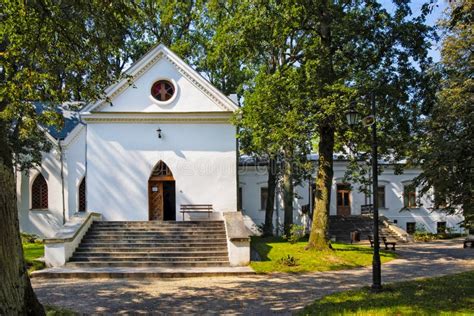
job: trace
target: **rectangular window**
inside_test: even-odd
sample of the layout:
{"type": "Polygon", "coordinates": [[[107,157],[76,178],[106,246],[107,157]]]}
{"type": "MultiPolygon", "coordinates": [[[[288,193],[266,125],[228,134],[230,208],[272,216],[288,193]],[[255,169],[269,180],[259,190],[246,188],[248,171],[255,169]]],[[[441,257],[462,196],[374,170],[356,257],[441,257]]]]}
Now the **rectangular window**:
{"type": "Polygon", "coordinates": [[[261,209],[263,211],[265,211],[266,210],[268,194],[268,188],[264,187],[262,187],[260,191],[261,209]]]}
{"type": "Polygon", "coordinates": [[[445,234],[446,232],[446,227],[447,229],[446,222],[437,222],[437,233],[440,234],[445,234]]]}
{"type": "Polygon", "coordinates": [[[417,207],[416,202],[416,191],[414,187],[411,186],[413,185],[406,185],[404,188],[404,207],[413,208],[417,207]]]}
{"type": "Polygon", "coordinates": [[[414,234],[416,230],[416,223],[414,222],[407,222],[406,225],[406,229],[407,233],[412,234],[414,234]]]}
{"type": "Polygon", "coordinates": [[[386,207],[385,200],[385,186],[379,186],[378,189],[378,207],[380,208],[384,208],[386,207]]]}

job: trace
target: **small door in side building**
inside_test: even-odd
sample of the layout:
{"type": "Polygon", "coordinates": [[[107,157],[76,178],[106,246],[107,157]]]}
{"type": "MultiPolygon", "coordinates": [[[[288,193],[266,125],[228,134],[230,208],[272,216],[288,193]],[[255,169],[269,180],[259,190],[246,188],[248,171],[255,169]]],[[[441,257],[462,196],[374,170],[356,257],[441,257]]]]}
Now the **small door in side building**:
{"type": "Polygon", "coordinates": [[[340,216],[349,216],[351,215],[351,211],[350,186],[346,184],[338,184],[337,187],[337,192],[336,196],[337,204],[337,215],[340,216]]]}

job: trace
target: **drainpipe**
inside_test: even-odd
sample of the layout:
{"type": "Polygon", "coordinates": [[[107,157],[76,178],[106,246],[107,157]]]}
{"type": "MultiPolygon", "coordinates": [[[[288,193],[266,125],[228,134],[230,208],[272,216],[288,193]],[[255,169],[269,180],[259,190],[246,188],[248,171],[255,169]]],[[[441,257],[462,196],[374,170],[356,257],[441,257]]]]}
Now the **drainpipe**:
{"type": "Polygon", "coordinates": [[[278,183],[275,192],[276,190],[276,226],[275,224],[276,230],[276,235],[278,238],[279,234],[279,196],[280,192],[278,183]]]}
{"type": "Polygon", "coordinates": [[[61,169],[60,173],[61,177],[61,182],[62,204],[62,208],[63,222],[63,226],[66,222],[66,218],[65,201],[65,196],[64,189],[65,191],[64,170],[64,164],[63,149],[61,145],[61,139],[60,141],[59,139],[58,144],[60,155],[60,161],[61,169]]]}

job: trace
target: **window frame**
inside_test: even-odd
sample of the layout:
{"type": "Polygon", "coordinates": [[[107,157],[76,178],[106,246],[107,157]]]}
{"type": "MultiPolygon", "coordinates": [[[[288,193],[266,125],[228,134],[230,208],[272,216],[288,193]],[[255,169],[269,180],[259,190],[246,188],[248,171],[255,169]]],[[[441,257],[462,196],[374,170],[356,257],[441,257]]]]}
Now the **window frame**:
{"type": "Polygon", "coordinates": [[[77,211],[80,212],[86,212],[87,206],[87,201],[86,190],[87,192],[86,185],[86,177],[84,176],[79,183],[78,187],[77,188],[78,197],[77,204],[77,211]],[[82,198],[84,200],[83,204],[84,204],[82,209],[81,205],[82,203],[81,202],[82,198]],[[84,192],[82,194],[82,185],[83,187],[84,192]],[[84,193],[84,197],[80,196],[84,193]]]}
{"type": "Polygon", "coordinates": [[[30,187],[30,200],[29,198],[30,206],[30,210],[49,210],[49,188],[48,183],[41,172],[34,177],[30,187]],[[35,194],[39,194],[39,205],[35,204],[35,194]],[[41,181],[39,189],[40,191],[37,193],[34,191],[37,189],[36,184],[37,186],[37,181],[41,181]]]}
{"type": "Polygon", "coordinates": [[[414,234],[416,231],[416,222],[406,222],[405,229],[406,227],[406,232],[409,234],[414,234]],[[413,230],[409,229],[409,225],[413,225],[413,230]]]}
{"type": "Polygon", "coordinates": [[[414,187],[410,187],[413,185],[410,183],[405,183],[403,189],[403,206],[406,208],[418,208],[417,199],[417,195],[416,188],[414,187]],[[412,205],[411,201],[412,202],[414,203],[412,205]]]}
{"type": "Polygon", "coordinates": [[[378,199],[378,207],[381,208],[386,209],[386,186],[384,185],[379,185],[378,188],[378,193],[377,191],[378,199]],[[381,191],[382,188],[382,193],[381,191]],[[383,203],[380,202],[382,201],[383,203]]]}
{"type": "Polygon", "coordinates": [[[437,224],[437,234],[445,234],[447,231],[447,222],[445,221],[438,221],[437,224]],[[443,227],[444,225],[444,229],[441,233],[440,230],[440,226],[443,227]],[[441,224],[443,225],[440,225],[441,224]]]}

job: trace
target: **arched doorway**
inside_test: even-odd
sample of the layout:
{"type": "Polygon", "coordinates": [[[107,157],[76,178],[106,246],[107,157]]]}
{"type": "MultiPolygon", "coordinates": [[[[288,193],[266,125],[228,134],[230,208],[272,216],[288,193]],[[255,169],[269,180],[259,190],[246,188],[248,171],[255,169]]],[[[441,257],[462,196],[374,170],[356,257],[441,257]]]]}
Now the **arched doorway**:
{"type": "Polygon", "coordinates": [[[155,166],[149,179],[148,184],[149,214],[149,220],[176,220],[176,208],[175,185],[175,181],[171,172],[167,165],[163,161],[159,161],[155,166]]]}

